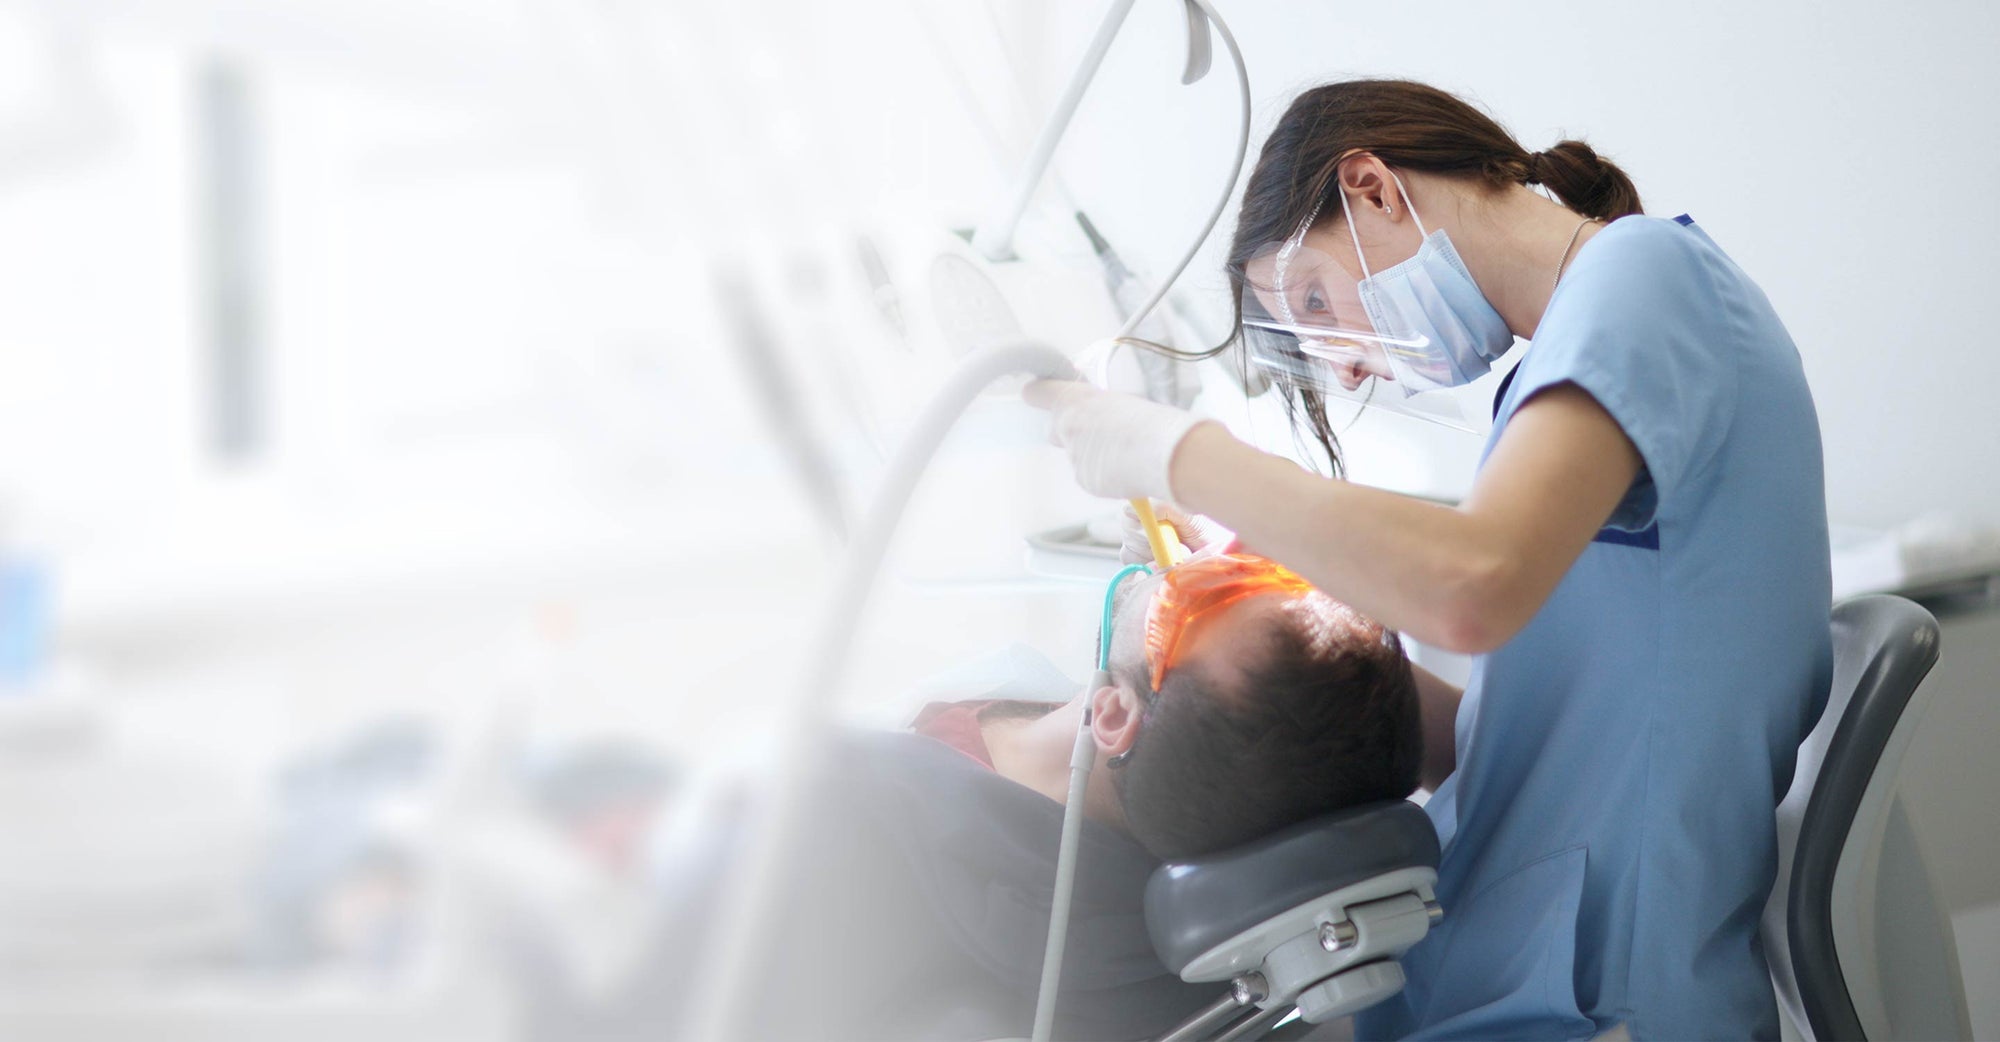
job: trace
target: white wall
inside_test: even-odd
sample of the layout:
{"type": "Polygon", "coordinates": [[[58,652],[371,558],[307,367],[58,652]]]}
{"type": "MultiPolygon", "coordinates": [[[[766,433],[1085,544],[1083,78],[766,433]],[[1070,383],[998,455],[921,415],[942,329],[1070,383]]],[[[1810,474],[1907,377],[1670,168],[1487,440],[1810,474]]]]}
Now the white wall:
{"type": "MultiPolygon", "coordinates": [[[[2000,7],[1981,3],[1723,2],[1629,5],[1572,2],[1352,4],[1221,2],[1250,64],[1257,127],[1252,150],[1296,90],[1327,80],[1361,75],[1417,77],[1481,101],[1531,149],[1580,135],[1632,174],[1652,214],[1691,213],[1766,289],[1798,342],[1820,411],[1827,457],[1830,513],[1837,522],[1883,525],[1941,508],[2000,523],[2000,486],[1992,456],[2000,444],[2000,352],[1990,340],[1994,280],[2000,273],[2000,137],[1993,130],[2000,90],[2000,7]]],[[[1233,87],[1220,75],[1188,89],[1176,86],[1183,32],[1179,4],[1148,0],[1135,11],[1065,147],[1063,169],[1072,191],[1127,253],[1157,271],[1173,257],[1221,180],[1234,119],[1233,87]]],[[[1050,48],[1066,56],[1079,50],[1100,8],[1062,4],[1048,27],[1050,48]]],[[[1190,288],[1217,287],[1217,243],[1212,241],[1190,288]]]]}

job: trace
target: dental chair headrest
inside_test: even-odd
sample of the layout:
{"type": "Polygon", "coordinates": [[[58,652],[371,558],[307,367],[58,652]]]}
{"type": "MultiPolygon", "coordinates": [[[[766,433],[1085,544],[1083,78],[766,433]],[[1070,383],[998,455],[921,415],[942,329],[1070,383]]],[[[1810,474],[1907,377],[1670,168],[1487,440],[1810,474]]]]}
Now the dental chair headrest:
{"type": "Polygon", "coordinates": [[[1441,853],[1436,833],[1423,809],[1403,799],[1360,805],[1298,824],[1257,841],[1201,858],[1165,864],[1152,873],[1145,892],[1145,919],[1150,938],[1163,963],[1177,975],[1202,954],[1267,920],[1333,891],[1403,868],[1436,868],[1441,853]]]}

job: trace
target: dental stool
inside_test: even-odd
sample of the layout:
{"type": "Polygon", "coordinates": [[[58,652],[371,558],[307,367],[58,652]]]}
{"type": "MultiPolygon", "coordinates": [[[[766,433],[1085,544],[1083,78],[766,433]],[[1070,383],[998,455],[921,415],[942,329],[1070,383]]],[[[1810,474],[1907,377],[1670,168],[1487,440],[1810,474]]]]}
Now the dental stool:
{"type": "Polygon", "coordinates": [[[1926,866],[1896,779],[1925,711],[1941,692],[1923,681],[1940,656],[1941,628],[1927,609],[1900,596],[1868,595],[1844,601],[1832,608],[1833,680],[1821,720],[1800,747],[1792,789],[1778,809],[1779,873],[1763,919],[1763,942],[1788,1036],[1825,1042],[1840,1040],[1971,1037],[1972,1030],[1948,912],[1926,866]]]}
{"type": "Polygon", "coordinates": [[[1152,944],[1167,968],[1189,983],[1229,982],[1224,995],[1163,1037],[1166,1042],[1257,1037],[1296,1010],[1313,1025],[1368,1007],[1399,992],[1406,979],[1396,959],[1423,938],[1443,913],[1433,896],[1440,847],[1430,819],[1417,804],[1396,800],[1363,805],[1299,824],[1247,845],[1202,858],[1163,865],[1152,874],[1145,892],[1145,917],[1152,944]]]}

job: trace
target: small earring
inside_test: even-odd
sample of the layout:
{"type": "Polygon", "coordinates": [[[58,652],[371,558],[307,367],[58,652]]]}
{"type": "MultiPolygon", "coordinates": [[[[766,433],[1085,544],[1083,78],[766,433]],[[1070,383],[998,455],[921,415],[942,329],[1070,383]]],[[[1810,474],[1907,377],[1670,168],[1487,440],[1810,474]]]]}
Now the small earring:
{"type": "Polygon", "coordinates": [[[1385,217],[1393,219],[1394,215],[1394,211],[1392,205],[1385,204],[1384,209],[1385,217]]]}
{"type": "Polygon", "coordinates": [[[1117,769],[1124,768],[1129,752],[1117,754],[1107,758],[1106,765],[1108,768],[1117,769]]]}

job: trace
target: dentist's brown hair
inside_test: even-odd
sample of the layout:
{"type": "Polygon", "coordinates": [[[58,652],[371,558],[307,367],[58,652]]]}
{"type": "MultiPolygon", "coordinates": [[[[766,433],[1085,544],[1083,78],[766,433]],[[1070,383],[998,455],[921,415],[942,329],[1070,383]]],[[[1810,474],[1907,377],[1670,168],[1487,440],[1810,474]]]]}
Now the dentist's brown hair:
{"type": "MultiPolygon", "coordinates": [[[[1324,85],[1301,93],[1278,120],[1248,178],[1225,267],[1238,309],[1234,327],[1241,336],[1241,303],[1248,266],[1261,250],[1292,235],[1331,190],[1339,160],[1357,152],[1371,153],[1390,167],[1476,182],[1496,189],[1514,185],[1543,185],[1565,206],[1584,216],[1608,220],[1643,212],[1636,187],[1622,170],[1581,141],[1567,139],[1542,152],[1527,152],[1499,123],[1463,99],[1423,83],[1397,80],[1355,80],[1324,85]]],[[[1296,429],[1302,423],[1327,455],[1334,476],[1342,472],[1342,456],[1318,391],[1274,372],[1296,429]]],[[[1321,206],[1319,224],[1341,220],[1339,205],[1321,206]]]]}

